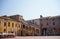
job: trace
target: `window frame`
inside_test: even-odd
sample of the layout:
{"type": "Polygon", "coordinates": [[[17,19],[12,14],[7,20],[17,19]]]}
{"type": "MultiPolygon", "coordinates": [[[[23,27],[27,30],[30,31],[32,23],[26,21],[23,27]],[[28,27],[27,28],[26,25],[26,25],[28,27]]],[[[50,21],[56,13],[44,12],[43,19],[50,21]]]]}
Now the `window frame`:
{"type": "Polygon", "coordinates": [[[53,25],[55,25],[55,22],[53,22],[53,25]]]}
{"type": "Polygon", "coordinates": [[[8,26],[10,26],[10,22],[8,22],[8,26]]]}
{"type": "Polygon", "coordinates": [[[12,27],[14,27],[14,23],[12,23],[12,27]]]}
{"type": "Polygon", "coordinates": [[[4,27],[6,27],[8,23],[6,22],[8,21],[4,21],[4,27]]]}

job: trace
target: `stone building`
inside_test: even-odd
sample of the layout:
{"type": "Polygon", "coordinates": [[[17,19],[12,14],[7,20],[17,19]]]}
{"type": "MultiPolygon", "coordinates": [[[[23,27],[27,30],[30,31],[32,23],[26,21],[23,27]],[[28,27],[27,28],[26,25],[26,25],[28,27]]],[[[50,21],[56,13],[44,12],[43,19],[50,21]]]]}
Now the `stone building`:
{"type": "Polygon", "coordinates": [[[28,22],[32,22],[32,25],[34,23],[38,25],[39,25],[40,31],[41,29],[40,34],[42,36],[51,36],[55,35],[53,36],[60,35],[60,16],[54,16],[44,17],[41,15],[40,14],[40,18],[36,19],[28,20],[28,22]]]}
{"type": "Polygon", "coordinates": [[[46,17],[40,16],[40,26],[42,33],[40,34],[45,36],[48,35],[60,35],[60,16],[54,16],[50,17],[52,16],[46,17]]]}

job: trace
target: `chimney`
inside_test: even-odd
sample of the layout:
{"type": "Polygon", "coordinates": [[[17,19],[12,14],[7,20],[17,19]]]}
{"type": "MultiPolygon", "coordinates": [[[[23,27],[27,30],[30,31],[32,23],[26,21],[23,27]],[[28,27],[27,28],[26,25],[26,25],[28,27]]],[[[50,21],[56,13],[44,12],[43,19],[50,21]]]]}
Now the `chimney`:
{"type": "Polygon", "coordinates": [[[40,14],[40,18],[43,18],[42,14],[41,16],[40,14]]]}

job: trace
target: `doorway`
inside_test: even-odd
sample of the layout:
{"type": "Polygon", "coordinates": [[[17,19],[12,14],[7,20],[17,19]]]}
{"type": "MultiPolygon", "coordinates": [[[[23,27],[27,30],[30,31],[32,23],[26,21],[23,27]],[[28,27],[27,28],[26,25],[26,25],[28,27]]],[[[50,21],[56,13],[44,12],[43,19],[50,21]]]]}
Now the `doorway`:
{"type": "Polygon", "coordinates": [[[47,28],[43,28],[42,30],[42,34],[43,36],[47,36],[47,28]]]}

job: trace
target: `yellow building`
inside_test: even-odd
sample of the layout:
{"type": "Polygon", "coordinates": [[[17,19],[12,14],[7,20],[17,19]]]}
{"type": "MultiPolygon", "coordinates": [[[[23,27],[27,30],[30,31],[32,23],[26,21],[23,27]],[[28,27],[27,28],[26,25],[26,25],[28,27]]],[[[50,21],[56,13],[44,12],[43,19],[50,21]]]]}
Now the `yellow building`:
{"type": "Polygon", "coordinates": [[[21,29],[22,22],[21,21],[12,19],[8,17],[2,17],[4,16],[0,17],[0,35],[4,35],[7,34],[5,35],[12,34],[18,35],[18,30],[22,30],[21,29]]]}
{"type": "Polygon", "coordinates": [[[37,25],[32,25],[27,22],[26,23],[21,15],[14,15],[12,16],[1,16],[0,19],[0,35],[9,35],[14,34],[16,36],[31,36],[40,35],[40,30],[37,26],[36,28],[37,25]]]}

